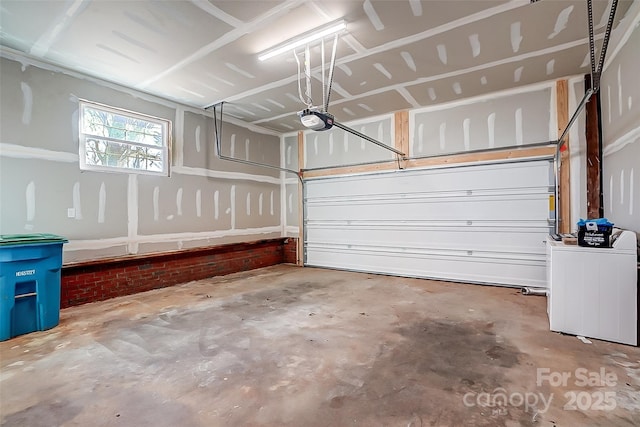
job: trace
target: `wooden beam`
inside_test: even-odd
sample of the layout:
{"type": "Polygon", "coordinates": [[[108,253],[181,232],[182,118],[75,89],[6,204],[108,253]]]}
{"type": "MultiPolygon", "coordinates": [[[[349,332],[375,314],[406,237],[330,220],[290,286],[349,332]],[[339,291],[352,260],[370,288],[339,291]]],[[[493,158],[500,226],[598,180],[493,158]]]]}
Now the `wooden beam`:
{"type": "MultiPolygon", "coordinates": [[[[555,156],[555,145],[548,146],[529,148],[514,148],[496,151],[472,153],[466,153],[440,157],[413,159],[406,161],[407,169],[414,168],[420,168],[447,165],[452,166],[484,161],[496,161],[513,159],[543,157],[555,156]]],[[[398,164],[395,160],[388,162],[351,166],[321,170],[311,170],[302,172],[304,179],[328,176],[389,171],[398,169],[398,164]]]]}
{"type": "Polygon", "coordinates": [[[395,120],[395,149],[405,153],[406,157],[409,158],[409,111],[402,111],[396,112],[394,116],[395,120]]]}
{"type": "MultiPolygon", "coordinates": [[[[303,189],[302,184],[299,179],[298,184],[298,213],[299,231],[297,247],[297,265],[304,266],[304,210],[303,189]]],[[[298,131],[298,166],[299,174],[304,167],[304,135],[302,131],[298,131]]]]}
{"type": "MultiPolygon", "coordinates": [[[[587,214],[589,219],[599,218],[604,216],[602,201],[602,187],[601,166],[602,156],[601,133],[600,106],[600,101],[599,92],[595,92],[586,105],[586,130],[585,128],[586,140],[587,188],[587,214]]],[[[585,75],[585,90],[589,90],[591,83],[590,75],[585,75]]]]}
{"type": "MultiPolygon", "coordinates": [[[[570,157],[569,136],[568,132],[560,152],[560,169],[558,187],[559,202],[556,206],[559,210],[558,220],[559,218],[558,231],[562,233],[570,233],[572,228],[571,217],[570,157]]],[[[566,128],[569,120],[568,97],[568,80],[558,80],[556,84],[557,122],[557,133],[559,139],[566,128]]]]}

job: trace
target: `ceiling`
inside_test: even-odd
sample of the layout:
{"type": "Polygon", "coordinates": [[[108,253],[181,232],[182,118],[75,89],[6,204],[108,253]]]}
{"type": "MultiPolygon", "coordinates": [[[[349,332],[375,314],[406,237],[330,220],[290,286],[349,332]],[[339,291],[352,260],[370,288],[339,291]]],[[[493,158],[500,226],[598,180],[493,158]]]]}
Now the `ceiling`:
{"type": "MultiPolygon", "coordinates": [[[[285,40],[338,19],[345,19],[348,29],[339,37],[330,111],[343,122],[479,95],[519,86],[589,72],[587,0],[500,1],[364,0],[280,0],[164,1],[66,0],[44,1],[4,0],[0,2],[0,43],[30,57],[199,108],[226,100],[225,112],[241,120],[284,133],[303,128],[295,113],[306,107],[298,98],[297,67],[293,54],[283,54],[260,63],[257,53],[285,40]]],[[[313,105],[322,105],[321,48],[316,45],[311,50],[313,105]]],[[[593,0],[593,16],[596,33],[602,37],[608,20],[610,1],[593,0]]],[[[632,1],[619,1],[615,24],[624,16],[632,1]]],[[[325,41],[327,71],[333,39],[325,41]]]]}

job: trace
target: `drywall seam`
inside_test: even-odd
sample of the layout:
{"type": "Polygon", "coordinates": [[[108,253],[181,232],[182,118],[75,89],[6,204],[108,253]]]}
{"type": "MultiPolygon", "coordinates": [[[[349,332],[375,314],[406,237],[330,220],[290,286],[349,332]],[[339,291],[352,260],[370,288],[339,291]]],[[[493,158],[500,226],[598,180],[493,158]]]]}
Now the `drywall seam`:
{"type": "MultiPolygon", "coordinates": [[[[286,192],[286,175],[284,171],[280,171],[280,207],[281,205],[280,214],[280,222],[281,232],[283,236],[286,230],[287,225],[286,212],[284,208],[286,201],[285,202],[286,192]]],[[[280,167],[283,168],[289,167],[286,163],[286,157],[285,152],[286,150],[288,155],[291,152],[285,149],[285,137],[281,135],[280,140],[280,167]]],[[[271,213],[273,216],[273,199],[271,201],[271,213]]]]}
{"type": "Polygon", "coordinates": [[[615,30],[613,30],[611,36],[615,38],[620,32],[621,28],[624,28],[628,17],[629,22],[628,26],[621,35],[619,40],[611,40],[609,45],[615,45],[614,49],[608,51],[609,53],[605,59],[605,62],[603,66],[603,73],[610,65],[630,38],[636,27],[636,26],[640,25],[640,2],[636,1],[633,1],[625,16],[618,25],[615,30]]]}
{"type": "MultiPolygon", "coordinates": [[[[59,73],[81,80],[87,81],[118,92],[132,96],[134,98],[149,102],[165,107],[173,109],[180,107],[186,112],[202,115],[206,117],[213,118],[203,107],[197,107],[184,104],[156,96],[101,79],[59,66],[50,64],[28,56],[23,53],[7,47],[0,45],[0,58],[4,58],[18,62],[24,66],[28,65],[33,66],[43,70],[59,73]]],[[[225,121],[252,131],[257,133],[275,136],[279,136],[280,133],[253,125],[247,122],[231,118],[225,117],[225,121]]]]}
{"type": "Polygon", "coordinates": [[[622,117],[623,111],[623,94],[622,96],[623,91],[622,86],[623,84],[621,74],[621,64],[618,64],[617,72],[618,94],[618,115],[622,117]]]}
{"type": "Polygon", "coordinates": [[[307,2],[309,3],[305,6],[308,6],[313,9],[327,21],[327,22],[332,20],[333,18],[333,14],[330,14],[324,7],[320,7],[322,6],[316,2],[307,2]]]}
{"type": "Polygon", "coordinates": [[[236,185],[231,185],[230,194],[230,207],[231,225],[231,229],[234,230],[236,229],[236,185]]]}
{"type": "Polygon", "coordinates": [[[479,34],[475,33],[468,36],[468,37],[472,52],[472,56],[475,58],[475,57],[480,56],[479,55],[481,51],[481,44],[479,40],[479,34]]]}
{"type": "Polygon", "coordinates": [[[206,0],[191,0],[193,4],[210,15],[220,20],[233,27],[240,27],[244,22],[228,14],[222,10],[212,4],[206,0]]]}
{"type": "Polygon", "coordinates": [[[548,75],[552,75],[554,72],[555,63],[555,59],[552,59],[548,61],[546,65],[546,74],[548,75]]]}
{"type": "Polygon", "coordinates": [[[290,185],[298,184],[299,183],[299,179],[297,178],[286,178],[284,181],[285,184],[290,185]]]}
{"type": "Polygon", "coordinates": [[[270,214],[272,216],[274,216],[274,190],[270,191],[270,200],[269,204],[270,214]]]}
{"type": "Polygon", "coordinates": [[[83,219],[81,204],[80,186],[80,182],[76,181],[73,186],[73,194],[72,196],[73,206],[75,214],[75,219],[79,220],[83,219]]]}
{"type": "Polygon", "coordinates": [[[288,236],[289,234],[289,233],[297,235],[299,234],[299,227],[295,226],[287,226],[285,230],[288,236]]]}
{"type": "MultiPolygon", "coordinates": [[[[440,123],[439,135],[440,147],[440,151],[444,151],[447,146],[447,122],[440,123]]],[[[424,135],[424,128],[422,127],[422,123],[420,123],[420,136],[418,140],[418,144],[420,148],[418,151],[422,152],[424,148],[424,143],[423,139],[424,135]]]]}
{"type": "Polygon", "coordinates": [[[98,213],[98,223],[101,224],[105,222],[106,199],[106,187],[104,182],[102,182],[99,189],[98,213]]]}
{"type": "Polygon", "coordinates": [[[428,113],[436,111],[441,111],[491,100],[492,101],[501,98],[517,95],[542,91],[548,89],[552,89],[555,87],[556,81],[552,80],[525,86],[517,87],[480,95],[463,99],[412,110],[409,113],[414,115],[419,114],[428,113]]]}
{"type": "Polygon", "coordinates": [[[412,108],[416,108],[420,107],[420,105],[417,100],[413,97],[407,89],[403,87],[396,90],[412,107],[412,108]]]}
{"type": "Polygon", "coordinates": [[[633,129],[614,141],[614,142],[606,146],[603,151],[603,156],[608,156],[617,152],[621,150],[626,146],[633,143],[640,143],[640,127],[636,127],[638,128],[633,129]]]}
{"type": "Polygon", "coordinates": [[[368,18],[370,22],[373,26],[376,31],[382,31],[385,27],[381,20],[379,16],[376,12],[370,0],[365,0],[363,5],[363,9],[368,18]]]}
{"type": "Polygon", "coordinates": [[[159,186],[155,186],[153,192],[152,200],[154,216],[154,221],[158,221],[159,219],[159,202],[160,190],[159,186]]]}
{"type": "Polygon", "coordinates": [[[217,220],[219,219],[219,190],[215,190],[214,195],[214,219],[217,220]]]}
{"type": "MultiPolygon", "coordinates": [[[[136,90],[92,76],[87,75],[76,71],[48,63],[26,55],[23,53],[7,47],[0,45],[0,56],[20,63],[24,66],[29,65],[45,70],[60,73],[81,80],[88,81],[92,83],[130,95],[137,99],[140,99],[170,108],[174,108],[179,104],[173,101],[136,90]]],[[[202,114],[202,110],[189,106],[190,111],[202,114]]]]}
{"type": "Polygon", "coordinates": [[[0,143],[0,157],[43,160],[70,163],[79,163],[79,155],[74,153],[62,152],[32,147],[27,147],[19,145],[6,143],[0,143]]]}
{"type": "Polygon", "coordinates": [[[417,67],[415,62],[413,58],[410,53],[406,51],[402,51],[400,54],[401,56],[405,62],[408,68],[415,72],[417,71],[417,67]]]}
{"type": "MultiPolygon", "coordinates": [[[[567,43],[538,51],[523,54],[509,58],[479,65],[472,67],[432,76],[419,78],[412,81],[395,84],[373,90],[334,101],[331,105],[337,105],[395,90],[404,87],[419,85],[435,81],[442,80],[474,72],[512,63],[517,63],[525,60],[531,58],[557,52],[586,44],[588,39],[584,39],[567,43]]],[[[295,81],[295,78],[287,78],[274,83],[262,86],[259,88],[274,89],[289,83],[295,81]]],[[[290,115],[290,113],[250,122],[256,124],[281,119],[290,115]]],[[[229,99],[241,99],[242,95],[251,96],[260,91],[256,89],[232,97],[229,99]]],[[[596,35],[596,39],[601,38],[596,35]]]]}
{"type": "Polygon", "coordinates": [[[516,21],[511,24],[510,29],[510,36],[513,53],[517,53],[519,51],[521,42],[522,42],[523,38],[521,34],[521,21],[516,21]]]}
{"type": "Polygon", "coordinates": [[[523,54],[508,58],[487,63],[464,69],[457,70],[437,75],[419,78],[409,82],[405,82],[380,88],[367,92],[355,95],[348,99],[343,99],[337,100],[332,104],[340,104],[346,102],[350,102],[357,99],[379,94],[392,90],[397,90],[398,87],[404,87],[418,85],[440,80],[456,77],[474,72],[494,68],[503,65],[514,63],[519,63],[527,59],[558,52],[586,44],[588,39],[583,39],[529,53],[523,54]]]}
{"type": "Polygon", "coordinates": [[[30,51],[30,54],[40,57],[45,56],[49,50],[52,44],[54,44],[64,29],[69,26],[76,17],[78,15],[87,7],[88,3],[81,0],[76,0],[68,6],[65,11],[57,16],[57,19],[53,20],[54,24],[41,34],[34,44],[30,51]]]}
{"type": "Polygon", "coordinates": [[[137,246],[140,244],[159,243],[192,241],[223,238],[228,237],[256,235],[276,233],[280,233],[280,226],[270,226],[266,227],[252,228],[234,230],[221,230],[201,232],[174,233],[147,235],[140,235],[133,239],[124,237],[90,240],[77,240],[71,239],[68,243],[64,245],[64,251],[69,252],[106,249],[115,247],[135,244],[137,246]]]}
{"type": "Polygon", "coordinates": [[[566,29],[570,16],[575,6],[571,5],[561,11],[557,17],[553,33],[549,34],[548,39],[553,39],[559,34],[566,29]]]}
{"type": "Polygon", "coordinates": [[[257,17],[248,23],[229,31],[221,37],[217,37],[215,41],[204,46],[160,73],[148,79],[137,86],[138,89],[142,89],[179,69],[204,57],[249,33],[267,25],[280,16],[289,12],[290,9],[293,9],[304,2],[304,0],[289,0],[274,7],[265,13],[257,17]]]}
{"type": "Polygon", "coordinates": [[[470,149],[470,126],[471,122],[469,118],[465,118],[463,121],[463,140],[465,151],[469,151],[470,149]]]}
{"type": "Polygon", "coordinates": [[[23,108],[22,123],[25,125],[29,125],[31,121],[33,106],[33,95],[31,87],[25,82],[21,82],[20,87],[21,85],[21,89],[23,96],[23,108]]]}
{"type": "MultiPolygon", "coordinates": [[[[415,109],[409,111],[409,134],[411,139],[410,143],[413,145],[413,137],[415,129],[416,115],[447,110],[473,104],[480,103],[490,100],[492,101],[501,98],[522,94],[537,92],[549,89],[553,92],[556,84],[555,80],[504,90],[463,99],[441,104],[415,109]]],[[[549,140],[556,140],[555,136],[549,140]]]]}
{"type": "Polygon", "coordinates": [[[524,141],[523,134],[523,123],[522,108],[520,107],[515,110],[515,138],[517,146],[522,146],[524,141]]]}
{"type": "Polygon", "coordinates": [[[26,221],[31,222],[35,219],[36,207],[36,192],[35,185],[34,181],[30,181],[26,187],[25,191],[26,213],[26,221]]]}
{"type": "Polygon", "coordinates": [[[493,112],[488,115],[487,121],[488,135],[488,148],[491,148],[490,149],[495,147],[495,122],[496,114],[497,113],[493,112]]]}
{"type": "Polygon", "coordinates": [[[134,174],[130,174],[128,179],[127,198],[128,229],[128,242],[127,249],[129,254],[136,254],[138,251],[138,243],[136,240],[138,232],[138,184],[137,179],[138,175],[134,174]]]}
{"type": "Polygon", "coordinates": [[[172,150],[171,150],[174,156],[174,165],[180,167],[178,166],[183,166],[184,162],[184,109],[180,107],[176,107],[175,114],[175,120],[173,124],[174,130],[174,138],[172,150]]]}
{"type": "Polygon", "coordinates": [[[199,153],[201,150],[201,141],[200,139],[201,129],[200,125],[197,125],[195,131],[195,143],[196,151],[199,153]]]}
{"type": "Polygon", "coordinates": [[[229,180],[234,180],[251,181],[277,185],[281,184],[279,178],[260,175],[255,175],[239,172],[230,172],[183,166],[174,166],[172,169],[172,174],[177,174],[199,176],[229,180]]]}
{"type": "MultiPolygon", "coordinates": [[[[394,40],[367,50],[366,52],[353,54],[336,61],[336,65],[352,62],[363,58],[366,56],[374,55],[432,37],[477,21],[480,21],[518,7],[528,4],[528,1],[522,0],[515,0],[492,8],[486,9],[477,13],[461,18],[427,30],[421,33],[394,40]]],[[[255,95],[258,93],[277,88],[296,81],[297,76],[293,76],[240,93],[226,100],[231,101],[241,99],[255,95]]],[[[314,69],[313,72],[318,71],[314,69]]]]}

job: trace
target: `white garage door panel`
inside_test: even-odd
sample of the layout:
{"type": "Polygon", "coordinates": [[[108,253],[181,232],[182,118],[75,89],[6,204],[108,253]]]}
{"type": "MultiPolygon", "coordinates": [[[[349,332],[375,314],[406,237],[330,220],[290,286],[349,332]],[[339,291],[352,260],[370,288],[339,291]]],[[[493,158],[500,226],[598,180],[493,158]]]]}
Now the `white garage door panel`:
{"type": "Polygon", "coordinates": [[[335,177],[305,181],[305,263],[309,265],[378,273],[519,286],[546,287],[545,238],[549,231],[549,199],[553,186],[552,163],[546,159],[526,162],[470,166],[430,170],[417,170],[345,177],[335,177]]]}
{"type": "Polygon", "coordinates": [[[326,218],[335,217],[350,220],[390,220],[398,217],[398,210],[403,210],[402,220],[464,220],[475,221],[484,219],[497,221],[516,220],[524,220],[542,217],[544,220],[548,215],[548,194],[525,198],[499,199],[474,198],[470,196],[460,196],[455,200],[442,200],[426,202],[420,199],[405,200],[399,199],[394,202],[377,203],[373,201],[369,203],[333,204],[326,202],[319,203],[311,201],[307,202],[308,218],[326,218]],[[520,209],[514,210],[515,205],[520,209]]]}
{"type": "Polygon", "coordinates": [[[484,258],[480,256],[475,257],[455,256],[430,256],[426,254],[360,251],[356,250],[322,249],[315,248],[309,252],[313,252],[313,260],[308,261],[310,265],[357,271],[371,272],[401,276],[430,278],[475,283],[488,283],[502,285],[513,285],[539,287],[546,287],[546,278],[540,278],[539,272],[542,267],[544,277],[544,264],[541,268],[539,261],[513,260],[508,259],[500,260],[494,257],[484,258]]]}
{"type": "MultiPolygon", "coordinates": [[[[324,181],[322,185],[326,190],[324,197],[335,199],[346,196],[397,195],[403,189],[413,189],[413,193],[423,192],[434,195],[438,192],[465,192],[469,190],[483,190],[497,194],[506,189],[510,189],[520,192],[524,189],[531,188],[533,183],[550,182],[551,177],[548,161],[540,162],[526,162],[432,169],[427,171],[397,171],[372,175],[364,175],[336,178],[328,178],[313,180],[308,180],[309,184],[324,181]],[[430,177],[421,182],[419,187],[415,188],[415,175],[430,177]],[[354,194],[352,188],[362,188],[361,192],[354,194]]],[[[323,197],[321,193],[317,197],[323,197]]]]}
{"type": "Polygon", "coordinates": [[[391,245],[397,247],[409,248],[438,249],[455,249],[465,248],[464,250],[517,253],[526,253],[538,255],[544,255],[544,246],[540,247],[540,234],[549,232],[547,227],[542,230],[533,229],[528,232],[491,229],[485,230],[470,227],[467,230],[464,226],[444,230],[434,229],[429,230],[429,240],[425,240],[424,235],[425,229],[418,229],[410,226],[405,230],[400,229],[362,228],[343,226],[331,226],[321,227],[317,225],[308,229],[308,240],[316,245],[331,245],[341,241],[347,242],[351,245],[382,246],[391,245]],[[375,232],[374,236],[367,238],[365,234],[375,232]]]}

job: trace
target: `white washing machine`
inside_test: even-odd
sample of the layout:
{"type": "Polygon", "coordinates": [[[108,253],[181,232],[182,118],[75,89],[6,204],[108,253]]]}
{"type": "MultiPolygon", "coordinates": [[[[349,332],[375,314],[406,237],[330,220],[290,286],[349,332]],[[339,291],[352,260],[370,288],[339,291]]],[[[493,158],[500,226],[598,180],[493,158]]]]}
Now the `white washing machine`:
{"type": "Polygon", "coordinates": [[[638,345],[638,292],[637,239],[634,231],[621,231],[615,236],[615,240],[611,248],[595,248],[570,245],[548,238],[547,243],[548,314],[551,331],[561,332],[632,345],[638,345]]]}

